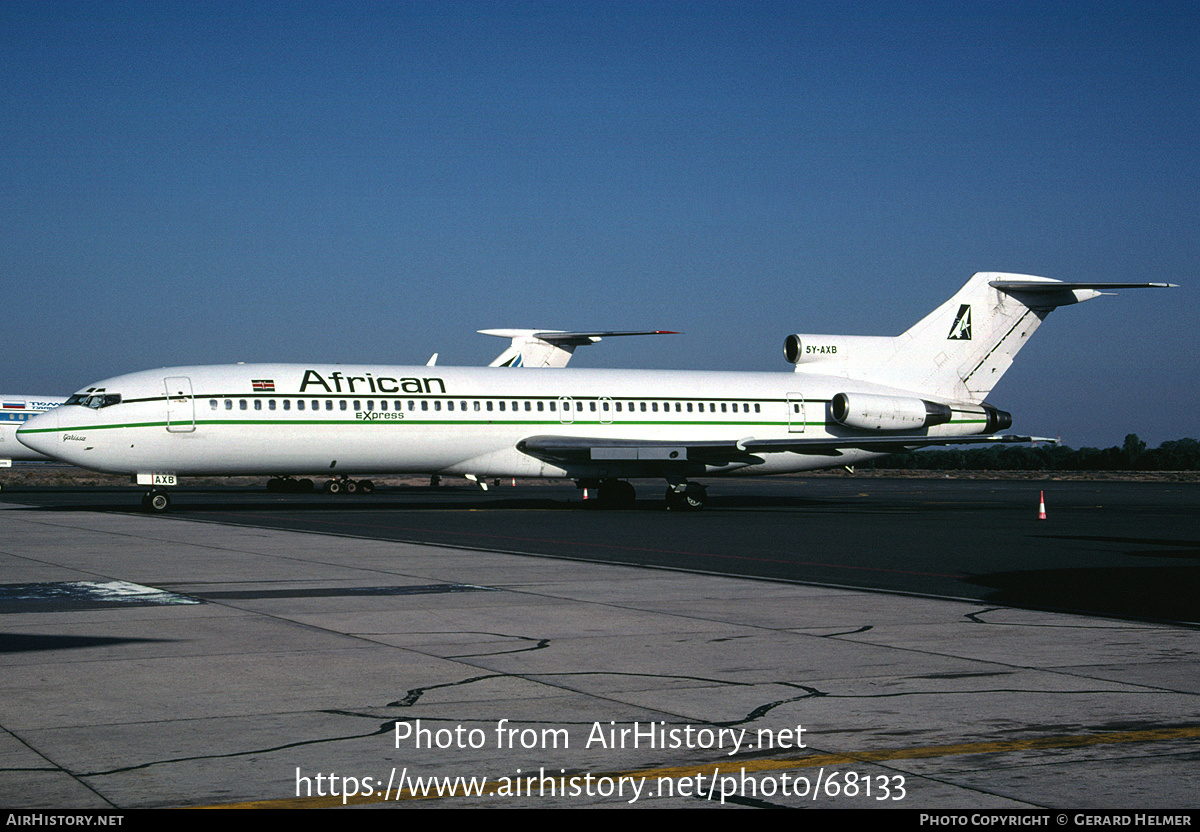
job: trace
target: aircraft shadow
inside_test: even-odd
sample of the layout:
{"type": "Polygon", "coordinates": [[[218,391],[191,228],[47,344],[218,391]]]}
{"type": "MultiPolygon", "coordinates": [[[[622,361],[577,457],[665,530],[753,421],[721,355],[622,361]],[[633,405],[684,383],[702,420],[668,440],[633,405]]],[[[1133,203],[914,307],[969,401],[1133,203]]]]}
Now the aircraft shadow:
{"type": "Polygon", "coordinates": [[[983,596],[987,603],[1130,619],[1200,625],[1200,598],[1194,589],[1200,585],[1200,566],[1149,566],[1082,569],[1058,569],[994,573],[963,580],[968,583],[993,590],[983,596]]]}

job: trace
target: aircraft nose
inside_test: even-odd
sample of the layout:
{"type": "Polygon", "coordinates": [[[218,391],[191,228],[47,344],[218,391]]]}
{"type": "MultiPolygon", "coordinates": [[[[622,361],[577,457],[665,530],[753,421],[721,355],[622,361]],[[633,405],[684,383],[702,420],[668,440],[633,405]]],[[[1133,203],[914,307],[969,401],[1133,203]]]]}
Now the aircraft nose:
{"type": "Polygon", "coordinates": [[[58,439],[59,415],[56,409],[38,415],[26,421],[16,432],[17,439],[26,446],[39,453],[53,457],[58,439]]]}

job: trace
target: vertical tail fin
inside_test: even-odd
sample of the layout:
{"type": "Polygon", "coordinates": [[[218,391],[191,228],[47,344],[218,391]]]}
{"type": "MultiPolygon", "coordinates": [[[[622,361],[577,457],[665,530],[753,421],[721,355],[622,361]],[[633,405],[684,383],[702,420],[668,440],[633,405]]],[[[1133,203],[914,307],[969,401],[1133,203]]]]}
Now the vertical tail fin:
{"type": "Polygon", "coordinates": [[[887,371],[907,375],[916,389],[959,401],[982,402],[1012,363],[1015,356],[1044,319],[1057,305],[1085,300],[1066,290],[1052,294],[1001,291],[990,284],[1002,280],[1054,284],[1046,278],[996,273],[977,273],[955,295],[897,338],[897,349],[887,371]]]}
{"type": "Polygon", "coordinates": [[[1165,288],[1174,284],[1092,283],[1067,283],[1042,277],[981,271],[973,276],[956,294],[900,336],[891,338],[841,336],[846,348],[834,350],[833,360],[800,356],[805,344],[821,344],[822,338],[832,344],[839,336],[790,336],[784,347],[788,358],[807,371],[841,375],[955,401],[981,403],[1013,362],[1014,357],[1053,308],[1099,297],[1104,289],[1133,288],[1165,288]],[[822,362],[808,367],[809,361],[822,362]]]}

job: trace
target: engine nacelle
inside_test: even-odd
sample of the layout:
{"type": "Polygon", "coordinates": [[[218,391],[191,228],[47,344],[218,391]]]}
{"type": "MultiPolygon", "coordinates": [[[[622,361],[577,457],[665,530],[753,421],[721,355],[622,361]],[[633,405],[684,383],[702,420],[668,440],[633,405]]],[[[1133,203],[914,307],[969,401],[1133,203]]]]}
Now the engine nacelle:
{"type": "Polygon", "coordinates": [[[894,355],[896,348],[895,339],[891,337],[801,334],[794,334],[786,337],[783,348],[785,360],[794,365],[829,362],[859,366],[871,366],[885,361],[894,355]]]}
{"type": "Polygon", "coordinates": [[[1000,410],[990,405],[985,404],[981,406],[987,420],[987,426],[985,432],[990,434],[1000,430],[1006,430],[1012,426],[1012,415],[1008,412],[1000,410]]]}
{"type": "Polygon", "coordinates": [[[831,400],[831,415],[836,422],[845,426],[859,429],[888,431],[913,430],[949,422],[952,417],[951,408],[947,405],[926,401],[921,399],[864,394],[837,393],[831,400]]]}

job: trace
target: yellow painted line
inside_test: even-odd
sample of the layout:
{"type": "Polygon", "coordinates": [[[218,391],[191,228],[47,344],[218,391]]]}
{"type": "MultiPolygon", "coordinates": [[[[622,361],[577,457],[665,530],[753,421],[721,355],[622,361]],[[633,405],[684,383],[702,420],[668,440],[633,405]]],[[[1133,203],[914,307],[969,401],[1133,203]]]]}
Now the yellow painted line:
{"type": "MultiPolygon", "coordinates": [[[[974,754],[991,754],[1050,749],[1077,748],[1125,743],[1145,743],[1200,738],[1200,726],[1181,727],[1000,741],[993,741],[909,748],[887,749],[840,754],[818,753],[791,758],[725,761],[678,766],[618,771],[591,774],[593,781],[603,778],[672,779],[705,775],[778,771],[857,763],[872,763],[911,759],[924,759],[974,754]]],[[[345,798],[338,796],[290,798],[193,807],[212,809],[310,809],[414,800],[430,800],[467,796],[464,790],[455,788],[439,795],[431,786],[431,794],[415,794],[407,790],[384,797],[382,793],[345,798]]],[[[480,795],[492,795],[501,790],[501,780],[507,777],[510,782],[530,777],[541,780],[539,776],[527,771],[517,775],[503,775],[499,778],[489,777],[480,795]]],[[[588,772],[580,771],[557,776],[546,775],[562,792],[567,778],[582,777],[588,772]]],[[[433,775],[440,782],[447,775],[433,775]]],[[[431,775],[414,775],[430,780],[431,775]]]]}

